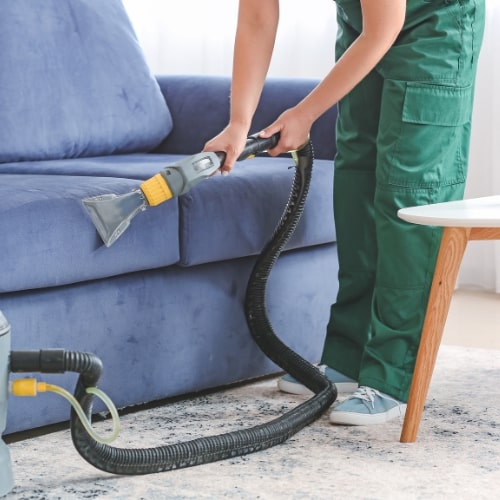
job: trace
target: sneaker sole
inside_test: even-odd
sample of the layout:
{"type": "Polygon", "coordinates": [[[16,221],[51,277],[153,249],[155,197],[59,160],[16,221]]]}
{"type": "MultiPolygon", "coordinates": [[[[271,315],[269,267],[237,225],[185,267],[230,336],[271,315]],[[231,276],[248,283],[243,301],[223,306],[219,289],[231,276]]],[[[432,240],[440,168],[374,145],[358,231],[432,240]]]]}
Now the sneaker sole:
{"type": "Polygon", "coordinates": [[[333,410],[330,414],[330,423],[337,425],[347,425],[356,426],[382,424],[395,418],[404,417],[407,405],[403,404],[404,405],[399,405],[383,413],[371,414],[366,414],[351,412],[337,411],[333,410]]]}
{"type": "MultiPolygon", "coordinates": [[[[278,381],[278,388],[283,392],[291,394],[309,396],[314,394],[313,392],[303,385],[298,383],[288,381],[281,378],[278,381]]],[[[335,385],[339,394],[346,393],[351,393],[355,392],[359,388],[359,384],[355,382],[341,382],[339,383],[335,383],[335,385]]]]}

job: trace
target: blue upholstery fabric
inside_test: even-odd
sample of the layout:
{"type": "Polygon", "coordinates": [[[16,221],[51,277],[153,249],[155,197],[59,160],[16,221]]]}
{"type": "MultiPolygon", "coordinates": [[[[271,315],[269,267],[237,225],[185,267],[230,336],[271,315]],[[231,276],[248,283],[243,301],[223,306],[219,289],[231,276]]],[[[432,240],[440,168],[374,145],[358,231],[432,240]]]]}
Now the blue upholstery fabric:
{"type": "Polygon", "coordinates": [[[144,180],[156,174],[164,167],[186,157],[182,155],[135,153],[137,154],[116,155],[82,158],[39,161],[32,161],[5,163],[0,163],[0,174],[23,174],[83,176],[96,177],[111,177],[144,180]]]}
{"type": "Polygon", "coordinates": [[[171,117],[157,83],[147,66],[124,8],[120,0],[3,0],[1,4],[0,29],[0,108],[3,112],[0,127],[0,162],[49,159],[144,151],[154,148],[169,132],[172,126],[171,117]]]}
{"type": "Polygon", "coordinates": [[[104,246],[81,202],[84,197],[107,193],[125,193],[138,186],[138,182],[133,180],[105,177],[50,175],[22,175],[0,174],[0,252],[2,265],[0,280],[0,292],[5,292],[62,285],[146,269],[150,269],[176,263],[179,257],[178,228],[179,213],[177,199],[154,209],[138,214],[132,228],[109,249],[104,246]]]}
{"type": "MultiPolygon", "coordinates": [[[[102,360],[105,370],[98,386],[107,393],[119,407],[127,406],[193,392],[275,372],[276,368],[256,346],[249,334],[243,311],[244,293],[254,258],[247,258],[182,269],[176,266],[68,286],[0,295],[0,308],[12,326],[12,350],[55,347],[96,353],[102,360]]],[[[326,245],[283,254],[271,274],[267,296],[269,315],[277,335],[295,350],[312,361],[319,359],[329,312],[337,287],[336,275],[338,271],[335,245],[326,245]]],[[[69,406],[63,398],[40,397],[36,398],[9,398],[7,433],[69,419],[69,406]]],[[[74,390],[75,377],[45,374],[43,380],[74,390]]]]}
{"type": "MultiPolygon", "coordinates": [[[[276,158],[271,160],[259,157],[237,164],[228,177],[217,176],[208,179],[180,198],[180,208],[181,222],[180,228],[181,264],[186,266],[258,254],[270,238],[282,214],[290,193],[294,171],[292,158],[276,158]]],[[[335,238],[333,215],[333,162],[325,160],[315,160],[311,184],[303,215],[296,230],[286,248],[287,250],[333,242],[335,238]]]]}
{"type": "MultiPolygon", "coordinates": [[[[80,201],[84,197],[110,193],[120,194],[137,188],[140,182],[134,179],[145,180],[184,155],[135,154],[60,160],[0,164],[0,234],[8,235],[23,229],[27,244],[20,247],[13,238],[1,239],[0,244],[4,271],[0,286],[0,292],[59,285],[89,280],[177,263],[188,266],[258,254],[270,237],[289,196],[294,171],[292,158],[257,158],[238,163],[229,177],[216,176],[209,178],[181,197],[139,214],[123,236],[109,249],[104,247],[80,201]]],[[[306,247],[335,241],[331,190],[333,190],[333,163],[325,160],[316,160],[309,194],[302,219],[286,249],[306,247]]]]}
{"type": "MultiPolygon", "coordinates": [[[[176,75],[163,75],[158,77],[159,84],[167,100],[175,127],[157,151],[179,154],[195,153],[202,149],[206,141],[217,134],[227,124],[229,112],[230,78],[222,76],[176,75]]],[[[296,104],[316,86],[319,80],[305,79],[270,78],[266,82],[251,128],[251,133],[259,131],[273,121],[287,108],[296,104]]],[[[316,158],[333,160],[336,149],[335,142],[335,122],[338,108],[332,107],[317,120],[311,129],[311,139],[314,146],[316,158]]]]}

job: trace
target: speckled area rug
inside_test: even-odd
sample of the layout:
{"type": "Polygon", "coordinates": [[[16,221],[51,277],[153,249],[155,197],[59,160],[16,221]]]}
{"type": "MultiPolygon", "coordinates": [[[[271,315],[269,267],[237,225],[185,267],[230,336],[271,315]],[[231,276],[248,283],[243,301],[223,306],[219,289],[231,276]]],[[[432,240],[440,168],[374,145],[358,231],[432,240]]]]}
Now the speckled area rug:
{"type": "MultiPolygon", "coordinates": [[[[439,355],[418,440],[415,444],[399,444],[401,421],[370,427],[335,427],[329,424],[327,415],[276,447],[242,457],[195,467],[145,476],[115,476],[99,471],[83,461],[73,447],[68,431],[62,431],[10,444],[16,487],[5,499],[212,499],[227,498],[250,499],[345,499],[427,499],[432,498],[483,499],[500,498],[500,351],[443,346],[439,355]]],[[[116,446],[137,447],[156,446],[250,426],[271,420],[305,399],[277,392],[275,379],[268,379],[161,407],[126,415],[121,418],[122,432],[116,446]]],[[[109,422],[98,422],[95,427],[103,433],[109,427],[109,422]]]]}

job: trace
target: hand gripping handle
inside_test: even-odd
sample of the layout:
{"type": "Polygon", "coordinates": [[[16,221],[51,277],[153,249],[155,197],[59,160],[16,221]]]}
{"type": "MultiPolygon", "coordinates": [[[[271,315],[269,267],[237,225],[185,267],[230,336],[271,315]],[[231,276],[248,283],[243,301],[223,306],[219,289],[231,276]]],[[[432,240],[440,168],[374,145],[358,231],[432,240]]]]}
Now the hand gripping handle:
{"type": "Polygon", "coordinates": [[[238,158],[237,161],[245,160],[256,155],[256,154],[264,152],[276,146],[279,141],[280,135],[281,134],[277,133],[268,138],[261,138],[258,134],[254,134],[248,137],[246,143],[244,150],[238,158]]]}

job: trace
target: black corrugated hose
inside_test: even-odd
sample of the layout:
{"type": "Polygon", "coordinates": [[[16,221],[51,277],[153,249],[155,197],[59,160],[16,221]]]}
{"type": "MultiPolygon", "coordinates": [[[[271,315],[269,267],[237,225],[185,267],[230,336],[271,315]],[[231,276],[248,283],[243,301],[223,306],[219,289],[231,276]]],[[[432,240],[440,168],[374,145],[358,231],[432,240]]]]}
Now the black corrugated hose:
{"type": "MultiPolygon", "coordinates": [[[[245,304],[245,313],[250,331],[259,348],[275,363],[316,394],[310,399],[272,421],[250,428],[159,447],[140,449],[117,448],[97,442],[88,435],[73,409],[71,415],[71,432],[74,445],[82,457],[97,468],[110,473],[126,475],[136,475],[154,473],[212,462],[246,454],[265,449],[281,443],[318,418],[336,400],[337,388],[311,364],[284,344],[275,334],[266,312],[266,286],[269,275],[284,246],[294,231],[302,214],[312,174],[313,154],[311,142],[297,152],[296,169],[290,196],[283,214],[271,239],[257,259],[248,282],[245,304]]],[[[93,395],[86,393],[86,388],[96,386],[102,370],[101,361],[94,354],[57,351],[43,351],[31,356],[31,363],[26,363],[26,353],[11,352],[11,371],[48,371],[52,372],[69,371],[81,373],[74,393],[89,418],[91,417],[93,395]]]]}

